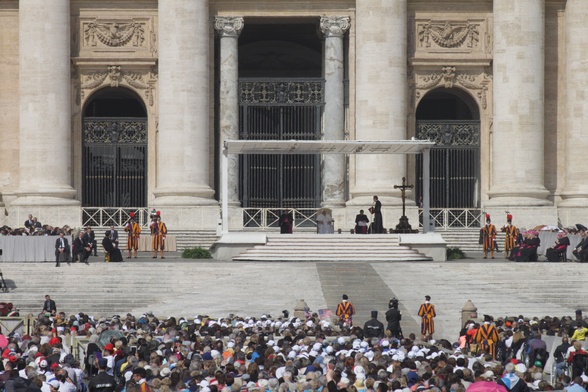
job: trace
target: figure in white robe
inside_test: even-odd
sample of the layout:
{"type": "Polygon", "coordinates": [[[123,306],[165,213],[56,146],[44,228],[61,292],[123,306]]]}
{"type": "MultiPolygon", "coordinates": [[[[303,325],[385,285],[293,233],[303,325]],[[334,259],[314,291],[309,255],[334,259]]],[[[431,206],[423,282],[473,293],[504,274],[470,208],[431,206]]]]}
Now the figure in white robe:
{"type": "Polygon", "coordinates": [[[334,234],[334,226],[333,224],[334,220],[330,214],[326,209],[323,209],[317,217],[317,226],[318,234],[334,234]]]}

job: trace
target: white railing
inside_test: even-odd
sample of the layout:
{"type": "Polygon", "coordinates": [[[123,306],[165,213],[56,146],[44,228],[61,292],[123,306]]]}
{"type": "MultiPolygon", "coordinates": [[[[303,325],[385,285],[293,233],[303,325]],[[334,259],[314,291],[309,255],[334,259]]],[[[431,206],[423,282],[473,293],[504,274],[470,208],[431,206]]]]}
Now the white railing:
{"type": "Polygon", "coordinates": [[[150,222],[149,217],[149,210],[145,207],[82,207],[82,222],[83,226],[102,227],[111,227],[109,226],[122,227],[129,221],[131,212],[135,212],[135,219],[141,227],[148,227],[150,222]]]}
{"type": "MultiPolygon", "coordinates": [[[[285,209],[282,208],[243,208],[243,227],[246,229],[256,229],[265,230],[271,228],[275,228],[279,226],[279,217],[285,209]]],[[[320,208],[315,208],[293,209],[287,209],[292,213],[294,222],[294,228],[316,228],[316,217],[320,208]]]]}
{"type": "MultiPolygon", "coordinates": [[[[471,228],[475,227],[479,228],[482,221],[482,210],[478,208],[464,209],[444,209],[430,208],[430,218],[436,228],[440,229],[457,228],[471,228]]],[[[421,228],[422,226],[423,210],[419,208],[419,224],[421,228]]]]}

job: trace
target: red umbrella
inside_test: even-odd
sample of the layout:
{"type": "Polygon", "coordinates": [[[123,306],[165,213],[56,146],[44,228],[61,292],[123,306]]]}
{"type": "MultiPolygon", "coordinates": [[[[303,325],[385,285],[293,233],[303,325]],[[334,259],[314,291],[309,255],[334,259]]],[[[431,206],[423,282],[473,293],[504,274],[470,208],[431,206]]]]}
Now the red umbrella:
{"type": "Polygon", "coordinates": [[[0,335],[0,348],[5,348],[8,344],[8,340],[5,335],[1,334],[0,335]]]}
{"type": "Polygon", "coordinates": [[[467,388],[466,392],[508,392],[506,388],[503,386],[491,381],[479,381],[473,383],[467,388]]]}

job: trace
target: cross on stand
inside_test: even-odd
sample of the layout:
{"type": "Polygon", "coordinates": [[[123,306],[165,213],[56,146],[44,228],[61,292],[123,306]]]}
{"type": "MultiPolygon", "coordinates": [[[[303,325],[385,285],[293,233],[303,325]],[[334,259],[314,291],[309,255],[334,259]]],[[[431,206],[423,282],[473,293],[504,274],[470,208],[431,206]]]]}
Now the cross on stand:
{"type": "Polygon", "coordinates": [[[415,233],[419,230],[413,230],[411,226],[408,221],[408,219],[405,213],[406,199],[406,189],[413,189],[415,185],[407,185],[406,177],[402,177],[402,185],[394,185],[394,189],[401,189],[402,209],[402,215],[396,228],[393,232],[398,233],[415,233]]]}

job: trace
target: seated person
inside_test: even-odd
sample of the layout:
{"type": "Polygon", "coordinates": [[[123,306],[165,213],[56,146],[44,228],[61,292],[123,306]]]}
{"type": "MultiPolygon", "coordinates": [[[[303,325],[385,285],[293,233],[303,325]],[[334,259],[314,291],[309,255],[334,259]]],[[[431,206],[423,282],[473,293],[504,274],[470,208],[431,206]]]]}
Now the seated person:
{"type": "Polygon", "coordinates": [[[556,262],[563,253],[564,257],[567,251],[567,247],[570,245],[570,241],[568,237],[566,232],[558,233],[558,238],[553,246],[547,249],[546,252],[547,261],[552,262],[556,262]]]}
{"type": "Polygon", "coordinates": [[[588,231],[584,230],[580,230],[580,234],[582,238],[581,242],[577,245],[573,252],[573,254],[580,262],[584,262],[588,261],[588,231]]]}
{"type": "Polygon", "coordinates": [[[110,238],[111,231],[106,231],[105,236],[102,241],[102,244],[106,253],[108,254],[110,262],[122,262],[123,260],[122,254],[116,245],[110,238]]]}
{"type": "Polygon", "coordinates": [[[357,216],[356,214],[355,224],[356,222],[355,231],[358,234],[367,234],[368,232],[368,225],[369,221],[368,217],[364,214],[364,210],[360,210],[359,214],[357,216]]]}
{"type": "Polygon", "coordinates": [[[540,244],[540,239],[536,230],[530,230],[523,233],[524,239],[522,244],[518,247],[513,248],[509,257],[509,260],[518,262],[537,261],[538,257],[537,250],[540,244]]]}
{"type": "Polygon", "coordinates": [[[317,215],[317,230],[318,234],[334,234],[334,229],[333,224],[334,220],[331,215],[329,209],[323,208],[321,212],[317,215]]]}
{"type": "Polygon", "coordinates": [[[83,231],[80,231],[77,238],[74,240],[73,247],[73,253],[72,258],[74,262],[79,258],[80,262],[88,263],[88,259],[91,253],[91,245],[86,242],[83,231]]]}

